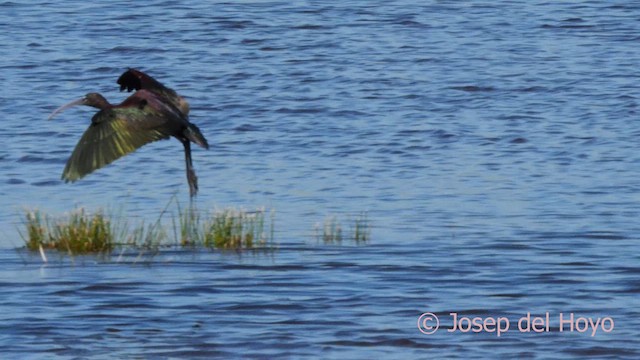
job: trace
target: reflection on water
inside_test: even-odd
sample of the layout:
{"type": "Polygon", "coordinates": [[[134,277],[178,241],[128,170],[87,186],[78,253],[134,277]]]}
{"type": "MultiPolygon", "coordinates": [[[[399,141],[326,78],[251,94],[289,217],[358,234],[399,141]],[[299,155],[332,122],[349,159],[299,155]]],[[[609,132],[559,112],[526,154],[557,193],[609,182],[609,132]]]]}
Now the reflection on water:
{"type": "Polygon", "coordinates": [[[638,179],[637,63],[640,6],[623,2],[568,4],[498,2],[494,4],[396,1],[377,4],[350,1],[334,4],[260,2],[171,4],[160,1],[140,5],[67,3],[63,6],[35,2],[0,2],[0,73],[3,83],[0,160],[2,208],[0,212],[2,339],[7,356],[109,357],[337,357],[346,358],[438,355],[451,358],[460,352],[523,357],[608,355],[619,358],[638,358],[638,247],[638,179]],[[77,108],[48,123],[45,117],[58,106],[88,92],[99,91],[114,103],[124,98],[114,80],[128,66],[142,68],[190,99],[192,119],[211,142],[211,150],[193,149],[200,190],[197,200],[199,208],[265,206],[275,209],[278,251],[268,256],[166,251],[152,258],[127,255],[118,262],[86,257],[55,259],[43,266],[38,256],[10,249],[22,243],[16,229],[23,206],[59,214],[78,206],[119,208],[137,219],[155,219],[174,195],[187,200],[181,145],[173,140],[151,144],[72,185],[59,180],[64,165],[93,112],[77,108]],[[571,313],[586,317],[613,317],[615,330],[595,335],[559,332],[557,324],[541,334],[448,333],[450,311],[470,317],[509,317],[513,328],[524,314],[571,313]],[[330,214],[355,214],[366,210],[372,226],[372,241],[366,246],[317,244],[313,226],[330,214]],[[443,329],[432,335],[422,335],[415,324],[424,311],[444,316],[443,329]]]}

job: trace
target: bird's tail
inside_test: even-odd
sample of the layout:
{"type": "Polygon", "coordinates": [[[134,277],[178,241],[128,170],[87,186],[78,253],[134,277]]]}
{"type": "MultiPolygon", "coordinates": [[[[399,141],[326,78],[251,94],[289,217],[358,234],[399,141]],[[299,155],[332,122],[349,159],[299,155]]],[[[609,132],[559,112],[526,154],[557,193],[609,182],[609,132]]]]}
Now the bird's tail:
{"type": "Polygon", "coordinates": [[[190,123],[188,127],[185,132],[185,136],[192,142],[206,149],[209,149],[209,145],[206,139],[201,132],[197,126],[191,123],[190,123]]]}

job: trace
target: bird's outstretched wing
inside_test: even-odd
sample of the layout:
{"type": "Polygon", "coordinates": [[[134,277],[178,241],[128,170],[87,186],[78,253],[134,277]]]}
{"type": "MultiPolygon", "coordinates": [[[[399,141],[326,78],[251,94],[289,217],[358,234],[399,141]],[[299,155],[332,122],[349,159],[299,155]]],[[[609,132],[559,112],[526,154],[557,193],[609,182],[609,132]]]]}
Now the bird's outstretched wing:
{"type": "Polygon", "coordinates": [[[113,108],[100,111],[93,117],[91,126],[85,132],[76,146],[62,174],[62,179],[66,182],[73,182],[127,154],[132,152],[148,143],[167,138],[171,135],[171,127],[164,126],[168,120],[161,114],[153,117],[143,113],[137,108],[113,108]]]}
{"type": "Polygon", "coordinates": [[[189,112],[189,105],[187,101],[176,93],[174,90],[167,87],[142,71],[130,68],[126,71],[118,78],[117,82],[120,86],[120,92],[126,89],[129,93],[133,90],[147,90],[163,98],[176,108],[179,109],[183,116],[187,117],[189,112]]]}
{"type": "Polygon", "coordinates": [[[133,90],[138,90],[143,89],[150,90],[156,92],[168,91],[176,94],[172,89],[166,87],[152,77],[148,75],[143,72],[136,69],[128,69],[118,78],[117,82],[120,86],[120,92],[126,89],[129,93],[133,90]]]}

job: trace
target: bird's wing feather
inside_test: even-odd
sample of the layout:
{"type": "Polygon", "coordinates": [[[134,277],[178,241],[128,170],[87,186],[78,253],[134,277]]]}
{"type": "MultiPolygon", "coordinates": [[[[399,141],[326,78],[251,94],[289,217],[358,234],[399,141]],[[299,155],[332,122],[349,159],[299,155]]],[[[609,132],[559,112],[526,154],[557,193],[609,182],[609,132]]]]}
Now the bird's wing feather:
{"type": "Polygon", "coordinates": [[[148,143],[167,138],[171,135],[170,130],[165,126],[161,126],[168,120],[161,115],[155,116],[143,116],[130,109],[109,109],[98,112],[92,120],[92,124],[85,132],[76,146],[63,172],[62,179],[73,182],[127,154],[132,152],[148,143]]]}

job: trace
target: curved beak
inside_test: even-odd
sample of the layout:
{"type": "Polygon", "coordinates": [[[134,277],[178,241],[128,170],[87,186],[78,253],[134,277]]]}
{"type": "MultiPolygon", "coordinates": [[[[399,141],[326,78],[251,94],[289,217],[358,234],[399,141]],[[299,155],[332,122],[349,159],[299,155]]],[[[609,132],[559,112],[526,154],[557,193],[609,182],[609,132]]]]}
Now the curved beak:
{"type": "Polygon", "coordinates": [[[73,101],[60,107],[53,111],[49,117],[48,116],[48,120],[50,120],[59,113],[69,108],[80,105],[84,105],[86,100],[86,96],[81,98],[73,101]]]}

